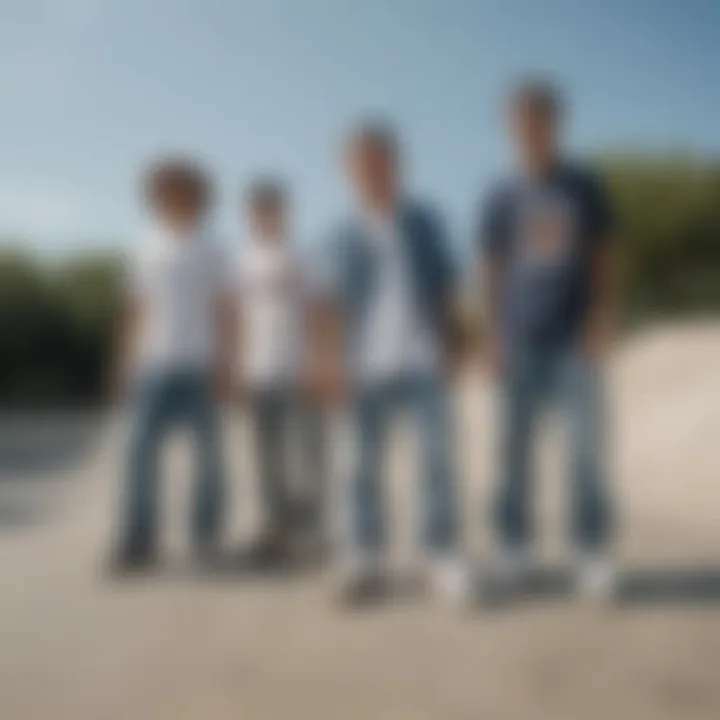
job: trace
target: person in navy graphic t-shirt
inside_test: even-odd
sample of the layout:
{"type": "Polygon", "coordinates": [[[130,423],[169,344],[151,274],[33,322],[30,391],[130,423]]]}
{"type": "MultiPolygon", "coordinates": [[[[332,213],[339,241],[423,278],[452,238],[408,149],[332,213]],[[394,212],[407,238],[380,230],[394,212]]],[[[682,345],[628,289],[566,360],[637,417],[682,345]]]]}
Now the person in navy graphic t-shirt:
{"type": "Polygon", "coordinates": [[[560,147],[561,104],[556,91],[546,83],[532,81],[516,89],[509,108],[509,122],[514,146],[521,162],[519,174],[495,188],[484,206],[478,232],[482,278],[490,315],[489,357],[501,389],[500,474],[495,517],[502,545],[498,567],[501,579],[514,583],[520,579],[527,563],[531,536],[530,500],[532,495],[531,450],[538,413],[548,397],[558,400],[569,420],[571,504],[571,531],[578,554],[578,583],[583,590],[603,592],[611,587],[612,572],[604,551],[610,528],[610,512],[603,469],[601,380],[603,363],[609,347],[612,288],[613,229],[609,202],[595,174],[565,159],[560,147]]]}

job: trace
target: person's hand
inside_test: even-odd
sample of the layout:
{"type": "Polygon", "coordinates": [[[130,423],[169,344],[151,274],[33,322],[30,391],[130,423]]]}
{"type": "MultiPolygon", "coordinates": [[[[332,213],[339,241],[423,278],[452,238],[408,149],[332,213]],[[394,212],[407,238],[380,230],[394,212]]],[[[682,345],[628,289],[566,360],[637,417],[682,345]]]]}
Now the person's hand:
{"type": "Polygon", "coordinates": [[[129,391],[130,385],[130,374],[125,367],[119,364],[115,364],[109,368],[106,377],[105,388],[106,398],[109,405],[116,406],[121,404],[129,391]]]}
{"type": "Polygon", "coordinates": [[[233,380],[231,371],[229,367],[225,365],[220,365],[215,370],[213,377],[213,392],[217,401],[222,403],[231,400],[233,395],[233,380]]]}
{"type": "Polygon", "coordinates": [[[344,405],[347,401],[349,396],[349,385],[346,377],[344,373],[340,371],[334,371],[327,369],[318,369],[309,376],[308,381],[308,388],[310,393],[317,398],[319,402],[335,407],[344,405]]]}
{"type": "Polygon", "coordinates": [[[612,335],[608,323],[597,321],[589,325],[585,335],[584,346],[585,353],[589,361],[594,365],[599,366],[605,363],[609,355],[612,344],[612,335]]]}
{"type": "Polygon", "coordinates": [[[240,377],[235,377],[232,382],[229,393],[229,397],[231,402],[236,405],[241,405],[248,399],[248,387],[244,378],[240,377]]]}
{"type": "Polygon", "coordinates": [[[324,384],[323,397],[328,406],[336,408],[345,406],[349,400],[350,392],[347,380],[343,375],[337,374],[327,378],[324,384]]]}
{"type": "Polygon", "coordinates": [[[488,373],[494,378],[500,377],[504,371],[505,363],[505,356],[501,342],[496,338],[492,337],[488,339],[483,355],[484,365],[487,369],[488,373]]]}
{"type": "Polygon", "coordinates": [[[461,374],[465,368],[466,360],[466,354],[458,350],[448,350],[444,353],[443,360],[443,367],[445,376],[448,381],[451,382],[455,381],[461,374]]]}

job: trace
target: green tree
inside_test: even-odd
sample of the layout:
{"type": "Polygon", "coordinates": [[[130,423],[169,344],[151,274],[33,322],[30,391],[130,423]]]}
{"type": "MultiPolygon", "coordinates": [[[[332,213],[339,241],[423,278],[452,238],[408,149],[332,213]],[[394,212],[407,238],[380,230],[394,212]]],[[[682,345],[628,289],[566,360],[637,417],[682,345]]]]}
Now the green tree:
{"type": "Polygon", "coordinates": [[[624,273],[623,296],[625,309],[634,316],[720,311],[720,163],[684,157],[664,157],[620,156],[607,159],[601,164],[617,213],[624,273]]]}

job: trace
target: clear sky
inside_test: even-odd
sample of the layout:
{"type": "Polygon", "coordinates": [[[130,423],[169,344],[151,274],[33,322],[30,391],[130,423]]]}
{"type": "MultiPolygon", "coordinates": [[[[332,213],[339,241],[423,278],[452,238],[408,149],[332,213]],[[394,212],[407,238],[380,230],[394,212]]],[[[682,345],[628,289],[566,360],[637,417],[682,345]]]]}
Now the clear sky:
{"type": "Polygon", "coordinates": [[[477,196],[509,159],[502,132],[500,105],[507,83],[528,71],[550,73],[564,87],[572,104],[570,141],[582,153],[619,148],[685,148],[704,155],[720,154],[720,0],[0,0],[0,235],[22,237],[43,250],[84,248],[129,241],[141,223],[135,196],[135,179],[144,159],[166,149],[198,153],[215,167],[224,192],[219,224],[230,229],[233,205],[240,183],[256,170],[277,170],[295,185],[301,235],[309,239],[341,211],[346,196],[337,165],[337,141],[347,123],[360,113],[379,113],[393,120],[405,138],[412,187],[442,203],[455,229],[466,228],[477,196]]]}

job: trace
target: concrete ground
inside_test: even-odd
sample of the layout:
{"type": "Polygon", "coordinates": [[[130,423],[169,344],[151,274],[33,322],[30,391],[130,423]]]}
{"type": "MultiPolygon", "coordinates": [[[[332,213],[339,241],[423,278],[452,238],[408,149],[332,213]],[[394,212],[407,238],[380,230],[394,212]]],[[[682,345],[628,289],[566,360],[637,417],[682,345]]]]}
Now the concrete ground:
{"type": "MultiPolygon", "coordinates": [[[[98,568],[111,537],[121,429],[88,417],[4,418],[0,424],[0,710],[2,720],[99,720],[270,719],[290,717],[300,720],[472,720],[717,719],[720,713],[720,328],[716,323],[645,331],[620,350],[611,369],[614,491],[620,511],[617,550],[623,574],[622,602],[608,610],[580,603],[548,581],[544,590],[512,607],[459,614],[409,595],[374,611],[350,614],[334,607],[328,579],[320,572],[264,580],[229,571],[206,576],[184,563],[184,501],[188,475],[187,448],[176,442],[168,456],[166,529],[171,565],[156,577],[118,583],[105,580],[98,568]],[[32,442],[59,447],[40,455],[32,442]]],[[[493,414],[491,394],[481,378],[467,379],[458,397],[458,462],[464,485],[467,526],[472,548],[482,558],[490,548],[486,514],[490,483],[493,414]]],[[[555,565],[565,560],[563,470],[556,448],[562,437],[551,428],[541,444],[537,505],[541,562],[555,565]]],[[[392,552],[401,566],[412,558],[413,437],[401,426],[389,464],[389,489],[398,529],[392,552]]],[[[229,542],[241,541],[259,521],[243,419],[234,418],[227,429],[235,489],[229,542]]]]}

